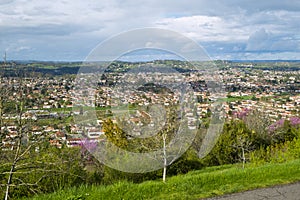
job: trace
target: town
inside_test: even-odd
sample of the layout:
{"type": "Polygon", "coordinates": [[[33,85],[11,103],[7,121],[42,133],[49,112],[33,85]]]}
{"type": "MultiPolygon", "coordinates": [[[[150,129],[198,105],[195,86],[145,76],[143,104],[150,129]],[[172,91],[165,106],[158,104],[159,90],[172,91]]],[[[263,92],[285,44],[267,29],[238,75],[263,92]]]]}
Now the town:
{"type": "MultiPolygon", "coordinates": [[[[203,121],[211,116],[213,102],[221,101],[225,113],[224,117],[229,120],[250,110],[256,110],[267,114],[274,122],[280,119],[287,119],[300,114],[300,72],[298,63],[250,63],[222,61],[218,61],[214,79],[220,76],[219,87],[224,89],[223,95],[214,95],[207,83],[208,76],[202,71],[189,68],[191,64],[181,61],[154,61],[145,63],[133,63],[119,62],[113,63],[109,69],[98,77],[97,83],[94,88],[82,88],[78,91],[74,90],[74,85],[80,83],[75,74],[43,75],[44,71],[39,73],[33,72],[22,79],[17,76],[5,76],[1,77],[2,106],[1,110],[2,120],[1,128],[9,133],[2,139],[3,149],[14,149],[14,138],[17,134],[17,125],[13,123],[18,117],[13,105],[24,100],[24,110],[21,115],[22,118],[32,121],[31,131],[35,135],[48,135],[49,143],[60,148],[64,145],[71,147],[80,145],[84,138],[93,141],[100,141],[105,139],[102,122],[109,117],[116,123],[119,118],[126,119],[127,127],[131,124],[142,127],[146,125],[150,128],[156,126],[163,120],[163,116],[153,114],[159,110],[153,111],[144,108],[154,105],[160,105],[159,111],[164,107],[178,106],[185,102],[191,103],[193,108],[184,110],[184,114],[189,120],[188,125],[189,129],[198,129],[196,121],[203,121]],[[76,123],[76,116],[83,115],[88,115],[86,109],[92,107],[97,115],[96,123],[92,122],[83,128],[76,123]],[[138,70],[135,74],[130,72],[142,65],[148,68],[138,70]],[[160,69],[167,65],[172,70],[164,72],[160,69]],[[183,93],[180,87],[191,89],[183,93]],[[20,87],[24,88],[20,94],[17,92],[20,87]],[[193,96],[193,100],[189,100],[190,96],[193,96]],[[293,67],[283,67],[287,65],[293,67]],[[151,68],[155,70],[145,70],[151,68]]],[[[142,129],[137,129],[135,135],[141,135],[142,129]]],[[[30,66],[39,65],[30,63],[26,67],[30,66]]],[[[85,76],[92,77],[91,73],[85,76]]],[[[59,70],[59,64],[55,65],[59,70]]],[[[78,69],[78,62],[75,69],[78,69]]],[[[23,64],[13,64],[15,66],[23,64]]]]}

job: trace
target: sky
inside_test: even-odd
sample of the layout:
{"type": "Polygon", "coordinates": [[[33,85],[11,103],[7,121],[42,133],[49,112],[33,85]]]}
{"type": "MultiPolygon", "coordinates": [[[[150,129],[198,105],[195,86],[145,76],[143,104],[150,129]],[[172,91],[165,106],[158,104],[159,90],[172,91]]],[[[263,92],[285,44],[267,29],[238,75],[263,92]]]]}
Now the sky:
{"type": "MultiPolygon", "coordinates": [[[[50,1],[40,0],[0,0],[0,55],[6,52],[8,60],[83,61],[98,44],[114,36],[127,31],[149,27],[171,30],[190,38],[203,47],[211,59],[236,60],[300,60],[300,0],[189,0],[184,1],[168,0],[84,0],[54,0],[50,1]]],[[[0,60],[3,60],[1,55],[0,60]]]]}

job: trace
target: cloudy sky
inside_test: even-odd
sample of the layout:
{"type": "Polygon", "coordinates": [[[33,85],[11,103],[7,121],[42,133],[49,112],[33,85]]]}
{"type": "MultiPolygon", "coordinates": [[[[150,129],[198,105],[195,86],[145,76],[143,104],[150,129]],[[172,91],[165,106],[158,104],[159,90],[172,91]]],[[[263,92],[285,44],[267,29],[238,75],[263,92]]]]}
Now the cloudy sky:
{"type": "Polygon", "coordinates": [[[263,59],[292,59],[300,60],[300,0],[294,0],[188,0],[184,1],[168,0],[75,0],[54,0],[50,1],[38,0],[0,0],[0,55],[6,51],[9,60],[84,60],[91,50],[101,42],[117,34],[134,29],[148,27],[156,27],[175,31],[192,39],[204,47],[211,58],[216,59],[232,59],[236,60],[263,59]]]}

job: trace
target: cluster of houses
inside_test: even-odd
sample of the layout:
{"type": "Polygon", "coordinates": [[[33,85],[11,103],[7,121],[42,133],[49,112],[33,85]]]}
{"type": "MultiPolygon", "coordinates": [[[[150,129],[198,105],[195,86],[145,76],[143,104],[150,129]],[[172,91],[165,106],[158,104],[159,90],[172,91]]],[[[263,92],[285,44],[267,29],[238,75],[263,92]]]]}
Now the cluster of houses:
{"type": "MultiPolygon", "coordinates": [[[[31,141],[34,140],[38,140],[37,137],[40,139],[45,139],[49,141],[50,145],[60,148],[64,145],[68,147],[72,147],[84,145],[85,142],[92,142],[97,143],[103,140],[103,135],[104,133],[100,126],[94,127],[85,127],[83,131],[76,126],[77,125],[73,125],[69,128],[71,132],[67,132],[65,129],[55,128],[52,125],[40,127],[34,126],[29,130],[22,130],[22,143],[27,143],[31,136],[31,141]],[[32,135],[38,136],[33,139],[32,135]]],[[[19,131],[17,126],[7,126],[2,128],[2,132],[6,132],[5,136],[2,140],[2,150],[12,150],[15,146],[16,141],[15,138],[19,136],[19,131]]]]}
{"type": "Polygon", "coordinates": [[[228,118],[232,118],[231,113],[240,112],[246,109],[251,110],[257,110],[265,113],[274,121],[275,121],[281,118],[289,118],[300,114],[300,71],[285,71],[263,70],[252,70],[240,68],[235,68],[222,71],[224,82],[226,84],[227,96],[236,100],[227,102],[226,109],[228,118]]]}
{"type": "MultiPolygon", "coordinates": [[[[127,108],[127,121],[135,126],[144,126],[146,121],[151,129],[156,124],[155,120],[164,120],[158,116],[153,115],[154,110],[140,110],[139,107],[151,107],[151,105],[160,105],[158,112],[164,115],[163,108],[176,105],[184,107],[183,114],[188,120],[188,128],[192,130],[196,129],[197,120],[208,117],[212,109],[212,103],[220,98],[224,101],[223,107],[227,119],[231,119],[234,113],[246,110],[257,110],[268,114],[274,121],[280,118],[288,118],[300,114],[300,71],[249,70],[249,68],[228,68],[218,71],[217,75],[221,77],[224,96],[214,96],[206,83],[206,77],[200,72],[190,72],[186,74],[150,72],[129,73],[125,75],[113,73],[111,78],[109,73],[105,75],[112,80],[109,85],[106,80],[102,80],[96,89],[91,89],[88,84],[84,87],[77,91],[73,91],[75,81],[72,77],[38,77],[24,82],[32,92],[26,97],[33,103],[27,105],[23,117],[34,120],[69,117],[73,115],[82,115],[86,113],[71,111],[75,103],[85,107],[94,106],[106,109],[114,110],[117,115],[127,108]],[[132,111],[127,107],[132,106],[132,111]]],[[[35,128],[31,130],[34,134],[47,134],[50,144],[59,147],[65,146],[70,147],[82,145],[82,140],[99,141],[104,138],[101,123],[96,125],[91,125],[84,128],[71,123],[68,131],[65,127],[55,128],[51,125],[35,128]]],[[[13,139],[17,134],[16,126],[0,127],[9,133],[1,142],[7,150],[15,144],[13,139]]],[[[3,118],[8,120],[17,117],[12,114],[4,114],[3,118]]]]}

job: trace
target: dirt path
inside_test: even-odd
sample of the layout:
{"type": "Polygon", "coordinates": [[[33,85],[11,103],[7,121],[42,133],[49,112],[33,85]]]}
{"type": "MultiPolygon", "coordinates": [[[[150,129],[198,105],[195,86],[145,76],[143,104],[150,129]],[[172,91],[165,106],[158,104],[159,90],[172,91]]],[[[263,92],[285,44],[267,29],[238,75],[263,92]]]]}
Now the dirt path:
{"type": "Polygon", "coordinates": [[[240,193],[236,193],[234,194],[211,198],[205,199],[208,200],[300,200],[300,182],[297,182],[297,183],[285,185],[276,186],[269,188],[258,189],[244,192],[240,193]]]}

